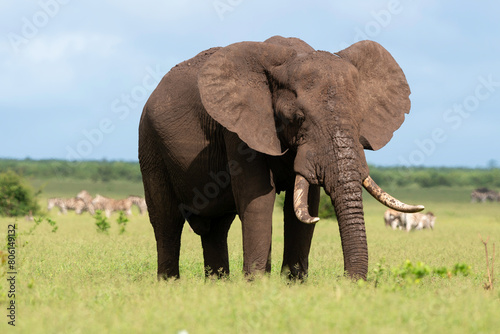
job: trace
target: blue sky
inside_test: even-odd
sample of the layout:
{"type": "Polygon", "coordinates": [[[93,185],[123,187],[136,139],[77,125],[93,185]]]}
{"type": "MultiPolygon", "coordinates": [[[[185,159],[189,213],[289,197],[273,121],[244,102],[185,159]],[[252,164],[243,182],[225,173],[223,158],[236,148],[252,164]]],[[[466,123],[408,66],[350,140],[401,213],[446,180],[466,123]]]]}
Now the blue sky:
{"type": "Polygon", "coordinates": [[[27,1],[1,0],[0,9],[0,157],[44,159],[48,158],[79,159],[137,160],[137,129],[143,105],[161,77],[174,65],[214,46],[224,46],[241,41],[262,41],[274,35],[301,38],[316,49],[336,52],[361,39],[375,40],[388,49],[404,70],[412,91],[412,110],[387,147],[375,152],[367,152],[367,162],[377,165],[486,167],[500,163],[500,23],[498,19],[500,3],[491,1],[468,2],[391,0],[387,1],[254,1],[247,0],[139,1],[116,0],[102,1],[51,0],[27,1]]]}

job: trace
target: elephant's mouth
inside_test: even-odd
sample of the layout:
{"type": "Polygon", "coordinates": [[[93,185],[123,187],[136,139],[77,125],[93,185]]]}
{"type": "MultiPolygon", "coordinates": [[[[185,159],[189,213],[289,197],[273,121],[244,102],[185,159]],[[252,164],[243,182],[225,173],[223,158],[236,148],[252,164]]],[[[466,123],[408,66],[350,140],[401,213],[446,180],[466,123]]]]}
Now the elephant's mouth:
{"type": "MultiPolygon", "coordinates": [[[[411,205],[403,203],[386,192],[377,185],[369,175],[368,177],[363,180],[362,185],[368,192],[372,196],[381,203],[390,208],[401,212],[412,213],[422,211],[425,207],[422,205],[411,205]]],[[[296,217],[302,222],[309,224],[317,223],[320,219],[319,217],[313,217],[309,214],[307,198],[308,200],[309,182],[304,177],[297,173],[295,181],[294,194],[293,200],[296,217]]]]}

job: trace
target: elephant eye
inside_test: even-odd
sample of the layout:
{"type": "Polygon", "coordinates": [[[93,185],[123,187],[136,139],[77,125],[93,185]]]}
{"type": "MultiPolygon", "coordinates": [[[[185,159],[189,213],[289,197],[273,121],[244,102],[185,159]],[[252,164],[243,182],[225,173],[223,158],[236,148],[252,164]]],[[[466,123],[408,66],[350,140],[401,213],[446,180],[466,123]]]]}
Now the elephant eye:
{"type": "Polygon", "coordinates": [[[301,126],[305,119],[304,113],[300,110],[295,113],[294,112],[293,118],[293,122],[298,125],[301,126]]]}

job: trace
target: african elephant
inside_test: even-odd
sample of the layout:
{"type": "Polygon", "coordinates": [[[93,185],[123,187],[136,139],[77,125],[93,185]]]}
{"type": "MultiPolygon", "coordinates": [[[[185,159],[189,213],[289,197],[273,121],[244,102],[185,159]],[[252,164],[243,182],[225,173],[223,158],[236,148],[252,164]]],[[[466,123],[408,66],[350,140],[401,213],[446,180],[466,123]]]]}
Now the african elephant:
{"type": "Polygon", "coordinates": [[[403,72],[388,51],[373,41],[363,41],[335,54],[315,50],[300,39],[275,36],[263,42],[243,42],[204,51],[193,58],[177,65],[165,75],[146,103],[139,125],[139,158],[148,209],[157,244],[159,278],[179,277],[179,258],[181,233],[185,219],[201,237],[206,274],[229,274],[227,233],[237,213],[242,223],[244,272],[252,276],[257,273],[270,272],[272,216],[276,192],[285,191],[284,218],[284,248],[282,273],[294,278],[306,277],[308,269],[308,257],[317,216],[320,186],[324,188],[336,210],[343,250],[345,273],[354,278],[367,278],[368,254],[363,214],[362,193],[363,186],[384,204],[401,211],[413,212],[422,210],[423,206],[412,206],[399,202],[380,189],[370,177],[363,149],[376,150],[384,146],[402,123],[410,108],[410,90],[403,72]]]}

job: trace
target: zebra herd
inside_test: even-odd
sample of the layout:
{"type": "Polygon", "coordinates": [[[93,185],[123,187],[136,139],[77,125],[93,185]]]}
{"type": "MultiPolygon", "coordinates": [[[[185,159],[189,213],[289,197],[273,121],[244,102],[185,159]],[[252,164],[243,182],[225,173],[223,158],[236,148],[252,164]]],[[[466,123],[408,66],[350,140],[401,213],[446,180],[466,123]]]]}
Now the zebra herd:
{"type": "Polygon", "coordinates": [[[110,217],[113,212],[122,211],[127,215],[132,215],[132,205],[136,205],[139,209],[141,215],[147,212],[147,206],[144,198],[132,195],[124,199],[120,199],[118,200],[102,196],[98,194],[93,198],[86,190],[81,190],[75,197],[69,198],[52,198],[48,199],[48,205],[47,207],[48,211],[57,206],[62,214],[66,214],[68,210],[74,210],[77,214],[81,214],[85,211],[87,211],[94,216],[96,210],[100,210],[104,212],[107,217],[110,217]]]}
{"type": "Polygon", "coordinates": [[[401,230],[406,230],[408,233],[412,230],[433,229],[435,224],[436,217],[432,212],[422,213],[405,213],[389,209],[384,213],[384,220],[386,226],[390,226],[394,230],[398,229],[401,230]]]}
{"type": "MultiPolygon", "coordinates": [[[[427,212],[426,214],[420,213],[404,213],[389,209],[384,214],[385,225],[395,230],[397,229],[409,231],[414,230],[426,229],[429,228],[433,230],[436,218],[432,212],[427,212]]],[[[471,203],[479,202],[481,203],[489,201],[494,202],[500,202],[500,192],[486,188],[478,188],[471,192],[471,203]]]]}
{"type": "Polygon", "coordinates": [[[500,202],[500,192],[486,188],[479,188],[472,191],[471,196],[471,202],[484,202],[488,201],[495,202],[500,202]]]}

